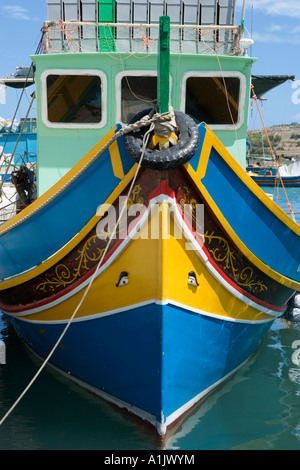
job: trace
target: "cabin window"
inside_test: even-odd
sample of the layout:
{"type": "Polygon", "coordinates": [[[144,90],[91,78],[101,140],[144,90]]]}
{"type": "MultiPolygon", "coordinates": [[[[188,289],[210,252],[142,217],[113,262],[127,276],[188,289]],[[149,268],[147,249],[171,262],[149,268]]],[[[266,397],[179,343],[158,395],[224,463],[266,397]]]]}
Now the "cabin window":
{"type": "Polygon", "coordinates": [[[202,75],[196,76],[191,75],[185,78],[185,112],[191,116],[198,123],[204,121],[207,125],[218,126],[236,125],[239,123],[241,114],[240,104],[241,100],[241,78],[238,76],[228,76],[224,74],[220,75],[202,75]]]}
{"type": "Polygon", "coordinates": [[[121,79],[121,103],[120,118],[122,123],[128,123],[136,114],[145,109],[155,107],[157,100],[157,76],[129,75],[123,75],[121,79]]]}
{"type": "Polygon", "coordinates": [[[46,72],[44,82],[45,92],[43,97],[45,101],[43,108],[45,121],[49,126],[56,127],[102,127],[104,124],[104,119],[106,112],[104,104],[106,97],[102,95],[106,89],[106,83],[104,83],[104,77],[97,73],[71,72],[53,70],[46,72]]]}

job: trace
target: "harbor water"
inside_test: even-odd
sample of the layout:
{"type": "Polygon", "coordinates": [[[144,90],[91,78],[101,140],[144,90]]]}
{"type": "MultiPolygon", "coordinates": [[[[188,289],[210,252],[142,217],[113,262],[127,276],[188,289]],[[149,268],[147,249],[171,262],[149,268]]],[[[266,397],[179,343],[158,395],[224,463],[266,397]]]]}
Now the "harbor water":
{"type": "MultiPolygon", "coordinates": [[[[206,399],[184,422],[165,444],[164,449],[174,451],[195,450],[300,450],[300,323],[291,323],[279,317],[274,323],[254,356],[228,381],[206,399]]],[[[0,450],[114,450],[118,451],[141,450],[160,450],[161,446],[150,430],[113,407],[59,375],[50,368],[46,367],[16,407],[0,427],[0,450]]],[[[40,363],[23,345],[8,322],[0,315],[0,339],[5,345],[5,363],[0,364],[0,420],[15,402],[37,371],[40,363]]],[[[300,223],[300,189],[291,188],[286,191],[298,223],[300,223]]],[[[289,212],[285,195],[282,189],[265,188],[266,192],[273,194],[273,198],[285,212],[289,212]]]]}

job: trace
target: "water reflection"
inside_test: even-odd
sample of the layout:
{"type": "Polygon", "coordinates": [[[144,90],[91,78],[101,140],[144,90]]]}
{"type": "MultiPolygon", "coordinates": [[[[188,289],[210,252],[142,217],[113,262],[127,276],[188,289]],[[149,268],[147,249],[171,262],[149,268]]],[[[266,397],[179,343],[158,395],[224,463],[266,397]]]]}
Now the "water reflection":
{"type": "Polygon", "coordinates": [[[182,428],[172,439],[169,443],[169,448],[186,449],[300,449],[299,391],[300,368],[291,361],[294,350],[292,346],[295,340],[299,340],[300,325],[288,322],[278,318],[269,332],[260,348],[250,361],[226,384],[218,391],[206,400],[205,405],[200,408],[183,424],[182,428]]]}
{"type": "MultiPolygon", "coordinates": [[[[165,444],[166,449],[192,450],[211,449],[300,449],[300,410],[299,406],[300,384],[300,367],[295,362],[295,341],[299,341],[300,325],[287,322],[279,318],[274,324],[256,354],[226,383],[208,398],[189,416],[178,430],[165,444]]],[[[129,419],[118,410],[70,382],[56,373],[46,369],[41,375],[7,420],[0,428],[0,449],[75,449],[148,450],[161,448],[149,429],[129,419]]],[[[11,327],[0,319],[0,331],[5,341],[7,356],[7,365],[0,365],[0,412],[2,417],[35,374],[39,364],[18,339],[11,327]]]]}

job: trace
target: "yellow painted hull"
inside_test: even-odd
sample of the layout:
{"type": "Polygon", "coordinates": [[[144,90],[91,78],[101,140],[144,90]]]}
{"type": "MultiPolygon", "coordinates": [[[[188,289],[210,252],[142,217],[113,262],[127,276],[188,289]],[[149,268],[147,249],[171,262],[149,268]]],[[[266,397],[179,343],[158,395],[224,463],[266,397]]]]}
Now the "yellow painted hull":
{"type": "MultiPolygon", "coordinates": [[[[190,241],[183,236],[179,239],[174,237],[174,221],[169,211],[169,203],[160,204],[157,212],[128,243],[124,241],[127,246],[113,262],[95,279],[83,304],[76,315],[76,319],[111,313],[146,303],[169,303],[182,306],[189,310],[214,316],[218,316],[241,321],[264,321],[271,320],[275,317],[250,306],[235,296],[213,276],[194,249],[185,250],[190,241]],[[116,286],[119,276],[122,271],[128,272],[129,283],[121,287],[116,286]],[[195,271],[199,285],[194,287],[188,283],[188,275],[190,271],[195,271]],[[163,235],[156,239],[149,239],[148,236],[153,227],[159,227],[159,232],[163,235]]],[[[67,321],[71,316],[80,302],[88,282],[84,287],[66,299],[62,298],[55,302],[53,306],[42,308],[36,313],[34,308],[26,311],[26,315],[19,315],[21,319],[39,322],[48,322],[67,321]]]]}

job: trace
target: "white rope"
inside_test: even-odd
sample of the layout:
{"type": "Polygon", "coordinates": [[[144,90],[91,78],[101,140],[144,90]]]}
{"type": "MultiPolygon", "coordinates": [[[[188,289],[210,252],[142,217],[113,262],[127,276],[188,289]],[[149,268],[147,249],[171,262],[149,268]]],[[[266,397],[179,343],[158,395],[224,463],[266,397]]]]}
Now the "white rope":
{"type": "Polygon", "coordinates": [[[86,288],[79,303],[78,304],[64,329],[53,348],[36,373],[32,379],[23,391],[18,398],[0,421],[0,427],[24,396],[38,377],[48,362],[63,338],[76,315],[78,311],[82,305],[101,266],[103,260],[106,255],[108,249],[112,239],[114,238],[117,228],[122,217],[134,185],[143,159],[145,150],[148,142],[149,134],[153,131],[155,119],[154,121],[153,119],[149,129],[144,135],[142,148],[141,152],[141,156],[139,161],[137,169],[133,178],[126,198],[118,219],[116,223],[113,231],[110,237],[103,253],[91,278],[89,283],[86,288]]]}

